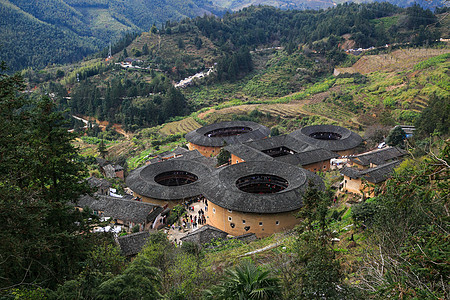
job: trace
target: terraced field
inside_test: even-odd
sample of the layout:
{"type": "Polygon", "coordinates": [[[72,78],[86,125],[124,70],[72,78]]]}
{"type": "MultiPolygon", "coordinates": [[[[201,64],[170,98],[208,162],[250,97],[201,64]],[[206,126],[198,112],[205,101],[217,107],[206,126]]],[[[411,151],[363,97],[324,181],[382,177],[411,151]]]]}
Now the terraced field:
{"type": "Polygon", "coordinates": [[[160,129],[160,133],[167,135],[175,134],[180,133],[186,133],[194,130],[201,127],[201,125],[195,121],[191,116],[187,118],[179,121],[167,123],[160,129]]]}
{"type": "Polygon", "coordinates": [[[262,112],[269,113],[274,116],[279,116],[283,118],[290,118],[295,117],[299,115],[310,114],[302,108],[304,105],[309,103],[311,101],[305,100],[303,101],[299,101],[286,104],[257,104],[241,105],[230,107],[224,108],[219,110],[213,109],[198,115],[199,119],[209,120],[220,115],[224,115],[241,114],[250,112],[253,110],[257,109],[262,112]]]}
{"type": "Polygon", "coordinates": [[[403,71],[408,69],[412,69],[413,66],[422,61],[432,57],[450,52],[450,49],[400,49],[388,54],[372,55],[366,55],[361,57],[352,67],[346,68],[336,68],[337,71],[341,73],[357,73],[366,74],[374,72],[386,72],[403,71]]]}

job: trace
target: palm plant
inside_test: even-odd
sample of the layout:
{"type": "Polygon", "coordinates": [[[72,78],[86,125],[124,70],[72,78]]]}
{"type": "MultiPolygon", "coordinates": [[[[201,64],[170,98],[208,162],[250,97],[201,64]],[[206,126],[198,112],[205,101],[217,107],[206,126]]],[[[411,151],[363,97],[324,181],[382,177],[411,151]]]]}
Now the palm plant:
{"type": "Polygon", "coordinates": [[[255,299],[256,300],[277,299],[281,294],[281,288],[279,283],[279,279],[270,275],[270,271],[264,270],[260,267],[255,266],[251,261],[246,261],[239,266],[233,269],[226,271],[226,275],[220,284],[214,286],[210,289],[205,291],[205,299],[220,299],[226,300],[230,299],[237,300],[255,299]]]}

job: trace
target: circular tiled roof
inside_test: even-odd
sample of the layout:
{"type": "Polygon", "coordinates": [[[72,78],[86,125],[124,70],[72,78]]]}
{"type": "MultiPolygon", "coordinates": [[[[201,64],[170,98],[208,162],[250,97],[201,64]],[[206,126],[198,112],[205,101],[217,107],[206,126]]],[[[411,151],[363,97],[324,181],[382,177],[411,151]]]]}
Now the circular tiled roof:
{"type": "Polygon", "coordinates": [[[268,137],[271,131],[266,127],[257,123],[248,121],[231,121],[229,122],[221,122],[202,127],[186,134],[186,140],[191,143],[202,146],[220,147],[233,144],[262,139],[268,137]],[[216,133],[221,131],[219,130],[229,130],[234,132],[227,136],[216,136],[216,133]]]}
{"type": "Polygon", "coordinates": [[[303,206],[302,200],[303,194],[310,181],[323,190],[323,183],[320,177],[309,171],[283,162],[267,161],[265,162],[248,162],[232,165],[218,170],[214,172],[208,184],[206,184],[203,194],[210,202],[227,209],[243,212],[256,213],[276,213],[293,211],[303,206]],[[275,178],[281,178],[287,181],[287,187],[280,191],[275,193],[265,193],[261,194],[245,192],[237,187],[236,183],[243,178],[261,174],[272,176],[275,178]]]}
{"type": "Polygon", "coordinates": [[[174,159],[144,166],[134,170],[130,173],[126,180],[126,184],[135,192],[139,195],[156,199],[167,200],[176,200],[193,197],[200,195],[204,184],[210,178],[212,170],[207,166],[199,162],[179,159],[174,159]],[[159,176],[170,173],[170,172],[189,173],[191,177],[196,177],[195,181],[191,183],[185,183],[181,185],[173,186],[169,186],[166,184],[161,184],[155,181],[155,177],[159,176]]]}
{"type": "Polygon", "coordinates": [[[316,125],[304,127],[289,134],[294,138],[302,141],[309,144],[331,151],[340,151],[352,149],[358,146],[362,142],[362,138],[358,134],[351,131],[343,127],[331,125],[316,125]],[[330,139],[326,139],[326,135],[330,137],[330,139]]]}

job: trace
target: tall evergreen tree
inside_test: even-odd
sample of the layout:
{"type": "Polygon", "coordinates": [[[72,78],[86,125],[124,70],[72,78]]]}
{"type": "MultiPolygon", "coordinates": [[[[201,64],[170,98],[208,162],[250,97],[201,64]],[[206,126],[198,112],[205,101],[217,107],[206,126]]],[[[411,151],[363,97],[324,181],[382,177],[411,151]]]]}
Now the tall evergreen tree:
{"type": "Polygon", "coordinates": [[[86,251],[92,245],[87,215],[76,211],[67,203],[76,201],[81,193],[87,192],[88,188],[82,181],[84,174],[77,152],[70,142],[73,137],[62,125],[62,114],[55,111],[53,102],[47,96],[36,102],[26,99],[19,92],[23,87],[22,78],[16,75],[10,77],[0,73],[0,167],[5,171],[0,173],[0,217],[2,224],[0,235],[0,289],[5,290],[22,286],[51,287],[64,280],[72,277],[79,272],[80,261],[84,260],[86,251]]]}

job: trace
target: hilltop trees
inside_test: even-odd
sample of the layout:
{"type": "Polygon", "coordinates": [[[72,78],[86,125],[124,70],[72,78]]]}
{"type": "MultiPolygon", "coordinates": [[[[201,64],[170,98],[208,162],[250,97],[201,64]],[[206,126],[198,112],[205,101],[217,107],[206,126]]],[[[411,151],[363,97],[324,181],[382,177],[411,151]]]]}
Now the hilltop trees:
{"type": "Polygon", "coordinates": [[[99,87],[95,84],[87,80],[73,89],[70,104],[72,114],[77,114],[94,116],[100,120],[105,120],[111,123],[119,123],[123,125],[126,130],[143,126],[154,126],[163,123],[172,117],[183,115],[188,112],[186,99],[180,91],[173,87],[170,81],[167,77],[158,75],[154,77],[150,83],[141,80],[133,81],[129,79],[122,79],[118,77],[114,77],[106,83],[106,87],[99,87]]]}
{"type": "Polygon", "coordinates": [[[428,106],[422,112],[419,118],[417,118],[416,124],[418,134],[425,136],[435,133],[441,135],[447,135],[450,131],[450,97],[441,97],[434,95],[430,98],[428,106]]]}

